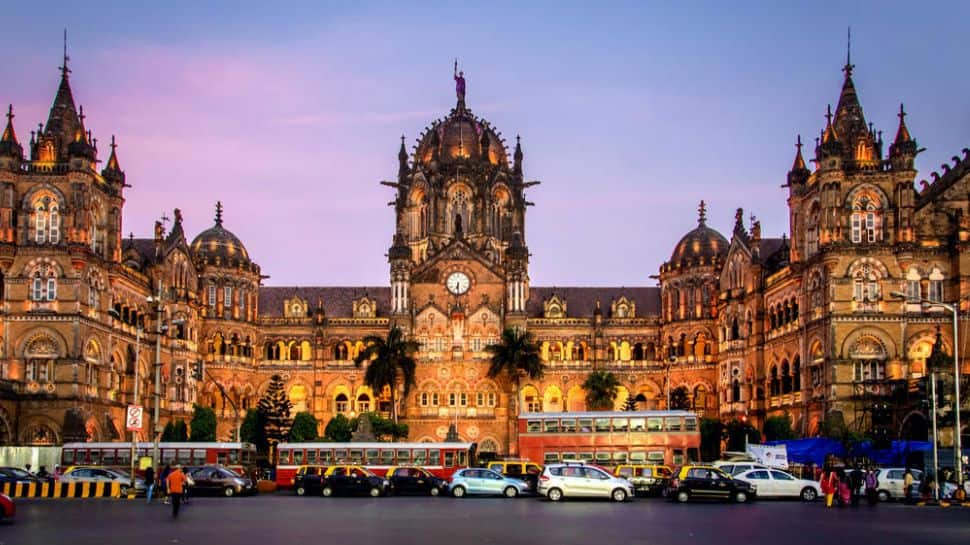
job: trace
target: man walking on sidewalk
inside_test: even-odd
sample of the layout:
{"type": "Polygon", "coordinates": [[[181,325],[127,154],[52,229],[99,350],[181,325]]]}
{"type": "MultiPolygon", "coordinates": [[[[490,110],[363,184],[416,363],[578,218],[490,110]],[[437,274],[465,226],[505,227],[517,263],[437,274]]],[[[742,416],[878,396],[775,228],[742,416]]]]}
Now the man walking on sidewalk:
{"type": "Polygon", "coordinates": [[[167,478],[167,488],[172,501],[172,519],[177,518],[186,480],[185,474],[182,471],[181,465],[177,464],[167,478]]]}
{"type": "Polygon", "coordinates": [[[144,481],[146,488],[147,503],[151,503],[155,486],[155,475],[154,468],[150,466],[144,471],[144,481]]]}

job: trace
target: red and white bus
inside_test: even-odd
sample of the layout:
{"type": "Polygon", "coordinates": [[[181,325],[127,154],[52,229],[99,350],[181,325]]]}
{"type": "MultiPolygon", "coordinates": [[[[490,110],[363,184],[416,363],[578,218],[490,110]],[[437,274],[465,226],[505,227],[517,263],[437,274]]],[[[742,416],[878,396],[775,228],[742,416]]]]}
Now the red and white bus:
{"type": "MultiPolygon", "coordinates": [[[[252,443],[238,442],[162,442],[158,444],[159,454],[159,465],[173,464],[191,465],[220,464],[235,470],[244,470],[248,473],[255,467],[256,449],[252,443]]],[[[86,465],[112,467],[119,469],[129,469],[131,465],[131,442],[84,442],[82,443],[67,443],[63,445],[61,455],[61,466],[86,465]]],[[[150,442],[141,442],[136,444],[136,460],[152,456],[154,445],[150,442]]]]}
{"type": "Polygon", "coordinates": [[[571,459],[588,461],[607,467],[622,464],[664,464],[674,466],[690,461],[699,461],[700,437],[698,418],[693,412],[667,411],[524,413],[518,418],[518,449],[521,458],[545,464],[571,459]]]}
{"type": "Polygon", "coordinates": [[[308,442],[304,443],[282,443],[277,446],[278,460],[276,478],[277,485],[284,488],[292,486],[298,467],[302,465],[319,465],[356,464],[361,465],[382,477],[390,466],[408,464],[422,466],[441,478],[447,478],[458,469],[468,467],[474,463],[477,445],[473,443],[442,442],[438,443],[394,442],[308,442]]]}

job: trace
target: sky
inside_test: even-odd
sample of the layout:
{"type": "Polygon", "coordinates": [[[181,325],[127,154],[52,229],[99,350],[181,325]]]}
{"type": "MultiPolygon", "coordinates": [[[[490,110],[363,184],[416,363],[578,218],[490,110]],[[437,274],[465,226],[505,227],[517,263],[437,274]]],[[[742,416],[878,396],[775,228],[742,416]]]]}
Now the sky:
{"type": "Polygon", "coordinates": [[[846,52],[846,29],[851,25],[854,78],[867,119],[891,141],[896,132],[899,103],[906,103],[908,126],[924,151],[917,160],[919,181],[970,144],[970,72],[964,69],[970,38],[962,23],[970,18],[970,2],[851,2],[697,2],[676,2],[197,2],[86,2],[80,11],[76,2],[18,3],[4,7],[0,104],[13,103],[20,140],[46,118],[58,84],[63,29],[67,27],[72,89],[106,161],[109,137],[117,135],[119,159],[129,182],[123,221],[125,233],[150,238],[154,221],[180,207],[190,238],[212,225],[216,200],[225,204],[224,225],[241,239],[271,285],[387,285],[386,253],[394,231],[393,190],[378,183],[395,176],[401,134],[411,143],[431,121],[447,114],[455,102],[452,66],[456,56],[466,74],[468,107],[502,131],[509,146],[521,134],[526,179],[543,182],[529,190],[525,237],[531,252],[530,283],[549,286],[649,286],[681,236],[696,226],[698,201],[707,201],[708,224],[729,236],[736,207],[759,219],[764,236],[779,236],[789,228],[784,179],[793,161],[796,134],[810,144],[823,126],[825,107],[838,101],[846,52]]]}

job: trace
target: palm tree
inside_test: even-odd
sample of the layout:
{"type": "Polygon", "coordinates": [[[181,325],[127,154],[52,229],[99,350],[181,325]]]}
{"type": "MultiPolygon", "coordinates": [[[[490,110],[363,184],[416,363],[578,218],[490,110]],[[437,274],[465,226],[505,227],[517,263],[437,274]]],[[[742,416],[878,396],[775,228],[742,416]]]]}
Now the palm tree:
{"type": "Polygon", "coordinates": [[[365,361],[369,361],[364,377],[364,382],[375,392],[381,392],[386,385],[390,389],[393,421],[398,424],[397,388],[400,381],[403,386],[403,395],[405,399],[415,384],[416,364],[413,355],[419,348],[419,343],[405,338],[402,330],[395,325],[388,333],[386,339],[375,335],[367,336],[363,340],[365,346],[354,359],[355,365],[360,367],[365,361]]]}
{"type": "Polygon", "coordinates": [[[597,370],[588,375],[582,386],[586,392],[586,400],[587,408],[591,410],[611,410],[614,406],[614,402],[618,394],[619,381],[613,373],[601,370],[597,370]]]}
{"type": "MultiPolygon", "coordinates": [[[[540,379],[544,374],[545,367],[540,358],[539,349],[533,338],[532,334],[524,330],[506,328],[503,332],[499,343],[486,346],[485,351],[491,355],[489,368],[487,374],[489,378],[495,378],[503,374],[508,376],[514,389],[509,399],[516,399],[515,405],[516,417],[520,411],[518,400],[520,388],[520,381],[523,376],[533,379],[540,379]]],[[[512,419],[509,419],[509,443],[512,444],[512,419]]]]}

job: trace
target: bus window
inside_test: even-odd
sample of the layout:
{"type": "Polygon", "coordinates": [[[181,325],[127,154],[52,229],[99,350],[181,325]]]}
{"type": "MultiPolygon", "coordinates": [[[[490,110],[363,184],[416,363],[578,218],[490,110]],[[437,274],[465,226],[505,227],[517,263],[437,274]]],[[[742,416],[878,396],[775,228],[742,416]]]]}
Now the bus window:
{"type": "Polygon", "coordinates": [[[537,433],[541,432],[541,421],[537,420],[527,420],[527,433],[537,433]]]}
{"type": "MultiPolygon", "coordinates": [[[[228,458],[228,453],[221,451],[217,453],[216,458],[216,462],[219,464],[226,465],[228,458]]],[[[285,456],[287,455],[287,451],[281,451],[280,456],[280,463],[285,463],[284,455],[285,456]]]]}
{"type": "Polygon", "coordinates": [[[682,421],[680,417],[668,417],[666,420],[666,430],[672,432],[677,432],[681,431],[682,427],[682,421]]]}
{"type": "Polygon", "coordinates": [[[663,431],[663,419],[659,417],[653,417],[647,419],[647,430],[651,432],[663,431]]]}
{"type": "Polygon", "coordinates": [[[177,449],[177,463],[184,465],[191,465],[191,449],[177,449]]]}
{"type": "Polygon", "coordinates": [[[379,463],[380,458],[378,449],[365,449],[365,456],[366,464],[371,465],[375,465],[379,463]]]}
{"type": "Polygon", "coordinates": [[[91,465],[100,465],[101,454],[99,449],[91,449],[89,452],[89,457],[91,465]]]}
{"type": "Polygon", "coordinates": [[[559,423],[557,419],[549,419],[543,421],[544,425],[544,432],[549,433],[555,433],[559,431],[559,423]]]}
{"type": "Polygon", "coordinates": [[[331,465],[334,461],[333,451],[329,449],[325,449],[320,451],[320,462],[325,465],[331,465]]]}
{"type": "Polygon", "coordinates": [[[348,457],[348,451],[345,449],[338,449],[334,451],[334,462],[339,464],[340,463],[347,463],[348,457]]]}
{"type": "Polygon", "coordinates": [[[650,451],[647,455],[647,459],[651,462],[663,463],[664,459],[664,451],[650,451]]]}
{"type": "Polygon", "coordinates": [[[193,449],[192,451],[193,465],[204,465],[206,462],[206,449],[193,449]]]}
{"type": "Polygon", "coordinates": [[[629,478],[633,476],[633,467],[628,466],[618,468],[617,475],[622,477],[629,478]]]}
{"type": "Polygon", "coordinates": [[[317,457],[318,451],[315,449],[307,450],[306,456],[306,460],[307,464],[317,464],[317,457]]]}
{"type": "Polygon", "coordinates": [[[303,449],[293,450],[294,460],[294,465],[303,465],[304,461],[304,453],[303,449]]]}
{"type": "Polygon", "coordinates": [[[646,431],[645,424],[645,419],[641,418],[630,418],[630,431],[635,432],[641,432],[646,431]]]}
{"type": "Polygon", "coordinates": [[[610,432],[610,418],[595,418],[595,432],[610,432]]]}
{"type": "Polygon", "coordinates": [[[434,466],[441,465],[441,460],[440,451],[432,449],[428,451],[428,457],[427,464],[434,466]]]}
{"type": "Polygon", "coordinates": [[[697,419],[693,417],[685,417],[685,422],[684,431],[697,431],[697,419]]]}
{"type": "Polygon", "coordinates": [[[110,466],[115,464],[115,449],[104,449],[102,452],[102,465],[110,466]]]}
{"type": "Polygon", "coordinates": [[[593,428],[593,420],[588,418],[582,418],[578,420],[579,433],[590,433],[593,428]]]}
{"type": "MultiPolygon", "coordinates": [[[[417,449],[413,451],[413,462],[418,465],[427,465],[427,451],[423,449],[417,449]]],[[[408,463],[408,455],[407,451],[399,450],[398,453],[398,463],[408,463]]]]}
{"type": "Polygon", "coordinates": [[[613,432],[626,432],[628,429],[628,418],[613,418],[613,432]]]}
{"type": "Polygon", "coordinates": [[[647,458],[647,453],[644,451],[634,451],[630,453],[630,459],[631,463],[644,463],[647,458]]]}
{"type": "Polygon", "coordinates": [[[130,449],[120,448],[117,452],[117,464],[125,466],[129,466],[131,461],[130,456],[130,449]]]}
{"type": "Polygon", "coordinates": [[[380,452],[380,465],[390,465],[394,464],[394,450],[388,449],[382,449],[380,452]]]}
{"type": "Polygon", "coordinates": [[[604,465],[609,465],[611,458],[611,454],[608,452],[596,452],[595,457],[596,463],[604,465]]]}
{"type": "Polygon", "coordinates": [[[73,465],[75,460],[75,449],[64,449],[62,453],[62,457],[63,465],[73,465]]]}
{"type": "Polygon", "coordinates": [[[454,452],[447,449],[444,453],[444,467],[454,467],[454,452]]]}
{"type": "Polygon", "coordinates": [[[674,465],[680,465],[684,463],[684,453],[682,449],[673,449],[673,458],[672,460],[674,465]]]}
{"type": "Polygon", "coordinates": [[[229,459],[229,464],[234,465],[239,463],[239,451],[235,449],[231,449],[228,451],[229,459]]]}
{"type": "Polygon", "coordinates": [[[562,419],[561,423],[562,425],[562,432],[567,433],[576,433],[576,419],[562,419]]]}
{"type": "Polygon", "coordinates": [[[579,460],[590,462],[594,460],[594,454],[591,452],[580,452],[578,455],[579,460]]]}
{"type": "Polygon", "coordinates": [[[468,451],[462,450],[456,452],[457,456],[457,466],[463,467],[468,465],[467,458],[468,451]]]}
{"type": "Polygon", "coordinates": [[[176,449],[168,448],[162,450],[161,458],[162,458],[164,464],[168,464],[171,465],[176,463],[176,449]]]}
{"type": "MultiPolygon", "coordinates": [[[[407,449],[398,449],[396,454],[398,464],[405,464],[410,463],[411,459],[411,451],[407,449]]],[[[415,451],[416,453],[421,451],[422,462],[418,462],[415,459],[415,463],[424,463],[423,461],[425,457],[425,450],[415,451]]]]}
{"type": "Polygon", "coordinates": [[[350,462],[354,464],[361,464],[363,457],[363,449],[350,449],[350,462]]]}
{"type": "Polygon", "coordinates": [[[563,452],[562,455],[562,460],[565,461],[570,461],[579,460],[574,452],[563,452]]]}
{"type": "Polygon", "coordinates": [[[626,464],[628,457],[628,453],[624,452],[615,452],[613,455],[613,459],[614,463],[619,464],[626,464]]]}
{"type": "Polygon", "coordinates": [[[547,464],[555,463],[559,462],[560,456],[559,458],[559,453],[555,452],[546,452],[544,455],[544,463],[547,464]]]}

